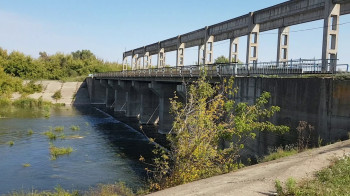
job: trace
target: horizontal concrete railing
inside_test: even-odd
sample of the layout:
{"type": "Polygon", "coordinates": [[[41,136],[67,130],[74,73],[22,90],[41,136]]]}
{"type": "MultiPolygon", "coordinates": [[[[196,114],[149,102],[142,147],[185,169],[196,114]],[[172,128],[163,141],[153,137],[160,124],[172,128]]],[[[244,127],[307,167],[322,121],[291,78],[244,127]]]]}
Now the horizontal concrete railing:
{"type": "MultiPolygon", "coordinates": [[[[275,62],[271,62],[252,64],[240,64],[236,63],[226,64],[198,65],[187,66],[177,67],[169,67],[146,69],[130,70],[115,72],[95,73],[92,77],[101,78],[122,78],[147,77],[145,78],[154,77],[166,77],[170,78],[177,77],[196,77],[200,76],[201,71],[206,71],[207,76],[211,77],[230,76],[238,76],[261,75],[273,75],[304,74],[321,73],[322,60],[316,60],[301,59],[297,60],[291,60],[287,62],[279,64],[279,67],[275,62]]],[[[326,73],[349,72],[349,64],[343,64],[341,65],[337,65],[336,69],[332,71],[329,65],[326,73]]]]}
{"type": "MultiPolygon", "coordinates": [[[[125,57],[139,54],[143,54],[147,52],[151,55],[157,54],[160,48],[164,48],[165,52],[168,52],[177,50],[179,43],[186,43],[184,48],[187,48],[201,45],[205,43],[205,39],[210,36],[214,36],[214,41],[216,42],[236,37],[247,35],[251,33],[249,26],[253,24],[259,24],[260,28],[259,32],[262,32],[289,26],[310,22],[312,21],[324,19],[327,11],[326,2],[331,0],[291,0],[270,7],[253,12],[225,21],[199,29],[161,41],[124,52],[123,56],[125,57]]],[[[332,3],[341,4],[340,15],[350,14],[350,0],[333,0],[332,3]]]]}

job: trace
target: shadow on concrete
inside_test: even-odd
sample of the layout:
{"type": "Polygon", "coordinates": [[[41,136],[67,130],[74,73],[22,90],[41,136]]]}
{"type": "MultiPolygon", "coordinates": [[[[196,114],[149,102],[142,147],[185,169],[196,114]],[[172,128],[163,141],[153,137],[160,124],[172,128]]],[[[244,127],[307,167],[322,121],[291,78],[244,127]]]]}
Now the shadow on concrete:
{"type": "Polygon", "coordinates": [[[89,105],[90,105],[91,102],[90,101],[86,80],[84,80],[84,81],[80,86],[76,93],[75,98],[72,105],[74,106],[89,105]]]}

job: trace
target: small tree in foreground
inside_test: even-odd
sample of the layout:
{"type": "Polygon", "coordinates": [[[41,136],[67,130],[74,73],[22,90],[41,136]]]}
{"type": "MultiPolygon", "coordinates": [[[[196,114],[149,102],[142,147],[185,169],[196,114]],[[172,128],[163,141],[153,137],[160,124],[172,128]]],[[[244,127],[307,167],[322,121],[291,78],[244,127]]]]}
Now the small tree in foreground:
{"type": "MultiPolygon", "coordinates": [[[[237,90],[233,88],[233,79],[225,80],[221,84],[211,85],[203,76],[187,87],[188,91],[185,103],[179,101],[176,95],[171,101],[171,112],[174,116],[173,128],[167,138],[170,143],[170,151],[159,146],[153,151],[157,157],[153,160],[152,169],[145,168],[152,175],[151,186],[151,190],[156,190],[185,183],[219,174],[228,172],[236,169],[240,166],[237,160],[239,156],[239,151],[244,148],[245,141],[250,138],[254,139],[257,131],[287,132],[289,128],[285,126],[277,126],[268,121],[280,108],[276,106],[266,107],[270,94],[265,92],[257,99],[255,105],[249,105],[246,103],[236,103],[231,98],[236,94],[237,90]],[[229,146],[224,147],[223,142],[229,143],[229,146]]],[[[139,160],[144,161],[143,156],[139,160]]]]}

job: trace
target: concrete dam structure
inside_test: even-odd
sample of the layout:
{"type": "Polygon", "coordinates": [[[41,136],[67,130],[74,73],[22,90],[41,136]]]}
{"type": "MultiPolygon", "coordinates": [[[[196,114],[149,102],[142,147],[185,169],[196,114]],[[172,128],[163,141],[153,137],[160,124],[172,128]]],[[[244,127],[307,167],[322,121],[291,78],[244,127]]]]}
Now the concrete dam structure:
{"type": "MultiPolygon", "coordinates": [[[[118,112],[124,112],[127,117],[138,117],[140,124],[158,124],[158,132],[167,134],[172,128],[173,117],[169,114],[170,103],[169,98],[174,97],[175,90],[180,98],[184,99],[185,89],[183,82],[190,82],[197,79],[202,71],[205,69],[210,82],[219,82],[226,77],[235,77],[235,84],[239,89],[235,101],[253,103],[265,91],[271,92],[271,104],[281,107],[281,111],[271,120],[275,123],[290,126],[292,131],[298,126],[299,121],[306,121],[315,127],[314,138],[320,137],[326,142],[335,141],[347,137],[350,130],[350,80],[338,80],[330,77],[308,78],[298,77],[304,74],[319,73],[327,74],[331,73],[336,74],[341,66],[346,67],[342,71],[349,72],[349,65],[341,65],[337,63],[339,25],[340,15],[350,14],[350,0],[291,0],[283,3],[260,10],[168,39],[132,50],[123,53],[123,71],[118,72],[98,73],[86,79],[91,103],[104,105],[111,108],[118,112]],[[289,33],[292,25],[310,22],[317,20],[324,20],[322,46],[322,59],[311,59],[288,60],[288,51],[290,39],[289,33]],[[258,61],[259,33],[278,28],[276,62],[263,63],[258,61]],[[213,43],[221,40],[230,40],[230,48],[228,48],[229,64],[214,64],[213,54],[214,52],[213,43]],[[184,66],[185,48],[198,47],[198,65],[184,66]],[[246,62],[242,64],[237,63],[240,36],[247,36],[246,62]],[[166,52],[176,51],[176,65],[170,67],[166,66],[166,52]],[[152,66],[152,58],[154,54],[157,58],[156,64],[152,66]],[[280,78],[263,77],[267,75],[276,75],[280,78]]],[[[288,137],[274,136],[261,133],[255,143],[251,145],[252,151],[258,152],[270,145],[275,145],[283,141],[293,140],[293,133],[288,137]]]]}
{"type": "MultiPolygon", "coordinates": [[[[319,136],[326,142],[347,138],[350,131],[350,80],[339,80],[332,78],[277,78],[255,77],[235,77],[235,86],[239,89],[237,95],[234,99],[238,102],[245,102],[253,104],[258,97],[265,91],[270,92],[272,96],[270,102],[271,105],[275,105],[280,107],[281,111],[277,113],[273,121],[278,124],[283,124],[291,127],[291,132],[295,132],[295,129],[298,125],[299,121],[306,121],[315,127],[315,138],[319,136]]],[[[124,112],[127,117],[138,117],[140,124],[158,124],[160,133],[168,133],[172,127],[172,117],[169,113],[170,101],[168,99],[174,97],[175,90],[180,98],[184,93],[184,87],[181,81],[160,81],[156,79],[147,81],[135,80],[102,79],[90,77],[86,79],[91,103],[94,104],[99,104],[114,108],[114,111],[124,112]]],[[[279,138],[269,137],[270,143],[276,143],[279,138]]]]}

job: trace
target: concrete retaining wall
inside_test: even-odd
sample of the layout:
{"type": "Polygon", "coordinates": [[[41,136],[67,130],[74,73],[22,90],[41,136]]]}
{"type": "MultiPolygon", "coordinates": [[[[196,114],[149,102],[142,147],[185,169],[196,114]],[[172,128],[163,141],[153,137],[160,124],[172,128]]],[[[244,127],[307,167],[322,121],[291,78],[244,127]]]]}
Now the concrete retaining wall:
{"type": "Polygon", "coordinates": [[[318,137],[322,138],[324,143],[332,142],[341,139],[346,139],[350,130],[350,81],[342,80],[335,80],[331,78],[253,78],[246,77],[242,78],[236,78],[235,84],[239,89],[236,99],[238,101],[252,103],[260,96],[263,91],[270,92],[272,96],[270,101],[272,105],[280,106],[281,110],[274,118],[273,121],[278,124],[283,124],[291,127],[290,133],[283,136],[279,136],[275,134],[264,133],[260,134],[257,141],[251,146],[252,150],[260,153],[266,153],[267,146],[277,146],[295,142],[297,138],[296,128],[300,121],[306,121],[310,124],[315,127],[315,132],[310,136],[314,144],[317,143],[318,137]]]}

